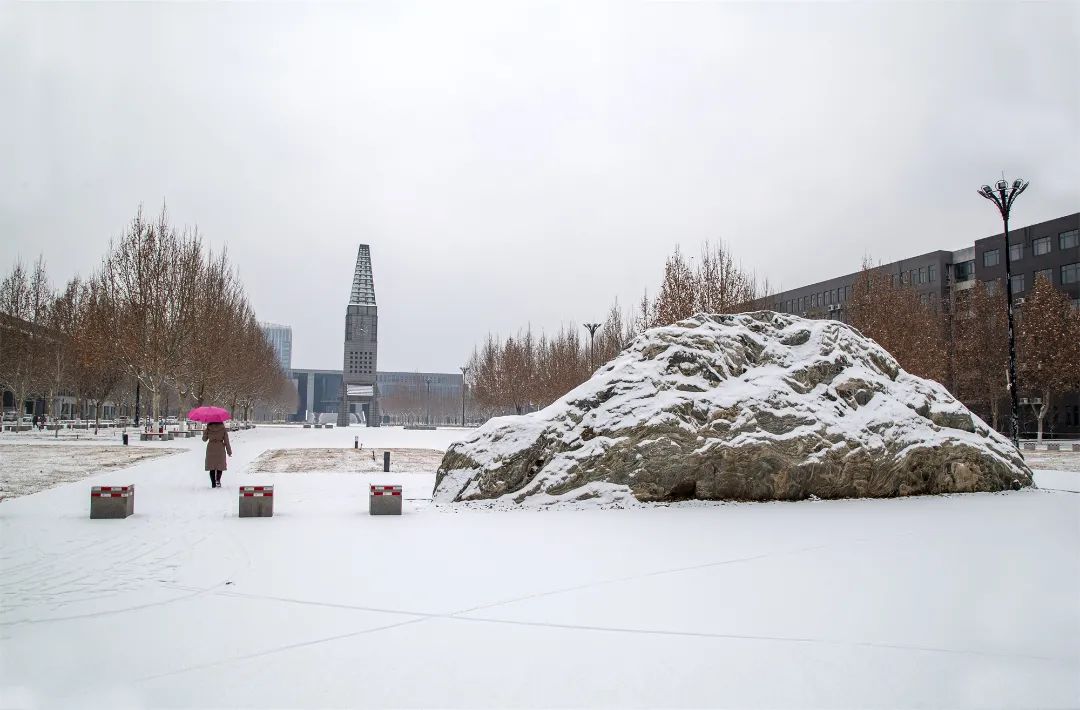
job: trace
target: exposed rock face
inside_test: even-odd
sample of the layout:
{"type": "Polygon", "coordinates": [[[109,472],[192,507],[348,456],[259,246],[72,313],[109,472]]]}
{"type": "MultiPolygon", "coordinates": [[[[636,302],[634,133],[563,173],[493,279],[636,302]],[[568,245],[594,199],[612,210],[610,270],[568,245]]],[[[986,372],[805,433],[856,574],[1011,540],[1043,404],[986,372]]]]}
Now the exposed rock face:
{"type": "Polygon", "coordinates": [[[701,315],[643,333],[587,381],[542,411],[522,416],[494,418],[467,440],[449,447],[437,476],[435,500],[442,503],[487,499],[535,503],[631,495],[639,501],[698,499],[756,500],[892,496],[1000,490],[1032,484],[1031,473],[1009,441],[992,430],[937,383],[907,374],[885,350],[846,324],[764,311],[734,315],[701,315]]]}

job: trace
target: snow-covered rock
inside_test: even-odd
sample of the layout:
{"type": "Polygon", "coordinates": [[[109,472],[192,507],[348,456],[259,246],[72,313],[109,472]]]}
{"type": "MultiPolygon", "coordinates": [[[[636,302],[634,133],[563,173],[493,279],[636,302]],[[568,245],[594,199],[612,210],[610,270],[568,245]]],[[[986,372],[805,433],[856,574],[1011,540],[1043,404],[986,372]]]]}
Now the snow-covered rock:
{"type": "Polygon", "coordinates": [[[1000,490],[1032,485],[1032,474],[1010,441],[993,431],[937,383],[907,374],[887,351],[846,324],[830,320],[810,320],[768,311],[731,315],[700,315],[643,333],[588,380],[546,408],[531,414],[492,419],[471,437],[450,446],[438,470],[434,501],[444,503],[489,499],[531,505],[565,501],[666,501],[690,499],[793,500],[810,498],[875,497],[1000,490]]]}

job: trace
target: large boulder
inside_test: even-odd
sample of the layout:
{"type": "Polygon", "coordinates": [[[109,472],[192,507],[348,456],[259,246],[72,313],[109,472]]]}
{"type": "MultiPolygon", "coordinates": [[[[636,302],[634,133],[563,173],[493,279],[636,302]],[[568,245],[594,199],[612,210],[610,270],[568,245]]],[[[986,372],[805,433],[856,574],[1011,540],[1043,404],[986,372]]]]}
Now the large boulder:
{"type": "Polygon", "coordinates": [[[1032,474],[1015,448],[936,383],[904,372],[888,352],[844,323],[763,311],[734,315],[698,315],[672,325],[647,330],[585,382],[540,412],[491,420],[468,439],[451,445],[440,464],[434,496],[437,503],[498,499],[506,503],[544,504],[571,500],[677,501],[689,499],[728,500],[796,500],[810,498],[879,497],[1000,490],[1032,485],[1032,474]]]}

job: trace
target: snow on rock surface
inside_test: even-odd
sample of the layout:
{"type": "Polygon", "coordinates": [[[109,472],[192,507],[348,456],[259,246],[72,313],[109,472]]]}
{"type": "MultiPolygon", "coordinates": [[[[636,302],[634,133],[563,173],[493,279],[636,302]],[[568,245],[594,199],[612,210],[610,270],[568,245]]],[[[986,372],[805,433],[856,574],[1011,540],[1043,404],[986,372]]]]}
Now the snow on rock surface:
{"type": "Polygon", "coordinates": [[[438,472],[434,501],[444,503],[494,499],[504,503],[536,505],[589,500],[602,504],[695,499],[755,500],[897,496],[999,490],[1032,485],[1032,474],[1015,448],[936,383],[906,373],[886,350],[845,323],[761,311],[734,315],[700,315],[643,333],[591,378],[543,410],[526,415],[496,418],[447,450],[438,472]]]}

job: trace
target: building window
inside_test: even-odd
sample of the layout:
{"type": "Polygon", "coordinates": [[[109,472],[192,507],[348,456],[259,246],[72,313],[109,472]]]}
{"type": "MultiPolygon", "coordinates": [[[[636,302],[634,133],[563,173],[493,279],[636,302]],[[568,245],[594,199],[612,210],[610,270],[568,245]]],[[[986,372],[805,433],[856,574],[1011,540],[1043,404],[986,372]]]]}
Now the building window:
{"type": "Polygon", "coordinates": [[[1044,269],[1042,270],[1037,270],[1034,275],[1033,285],[1038,281],[1040,277],[1045,278],[1048,282],[1052,284],[1053,280],[1052,275],[1053,273],[1052,269],[1044,269]]]}
{"type": "Polygon", "coordinates": [[[1023,292],[1025,289],[1025,274],[1019,274],[1011,277],[1011,287],[1014,294],[1023,292]]]}
{"type": "Polygon", "coordinates": [[[1061,277],[1060,281],[1061,285],[1080,282],[1080,262],[1071,264],[1061,266],[1061,277]]]}
{"type": "Polygon", "coordinates": [[[969,260],[954,265],[954,274],[956,282],[962,282],[970,280],[974,277],[974,260],[969,260]]]}
{"type": "Polygon", "coordinates": [[[1019,243],[1010,245],[1009,250],[1009,255],[1010,261],[1020,261],[1023,257],[1023,250],[1024,246],[1023,243],[1019,243]]]}
{"type": "Polygon", "coordinates": [[[998,283],[996,280],[984,281],[985,290],[987,294],[992,296],[996,294],[998,289],[998,283]]]}
{"type": "Polygon", "coordinates": [[[918,281],[920,284],[925,283],[929,283],[929,281],[926,267],[921,267],[918,272],[919,276],[918,277],[918,281]]]}
{"type": "Polygon", "coordinates": [[[928,268],[929,283],[936,283],[936,265],[929,265],[928,268]]]}
{"type": "Polygon", "coordinates": [[[1050,237],[1043,237],[1032,240],[1032,251],[1034,256],[1038,256],[1048,254],[1051,250],[1050,237]]]}
{"type": "Polygon", "coordinates": [[[1059,234],[1059,248],[1062,250],[1080,247],[1080,230],[1072,230],[1059,234]]]}
{"type": "Polygon", "coordinates": [[[984,252],[983,257],[984,267],[990,267],[998,265],[1000,261],[1000,250],[995,249],[984,252]]]}

